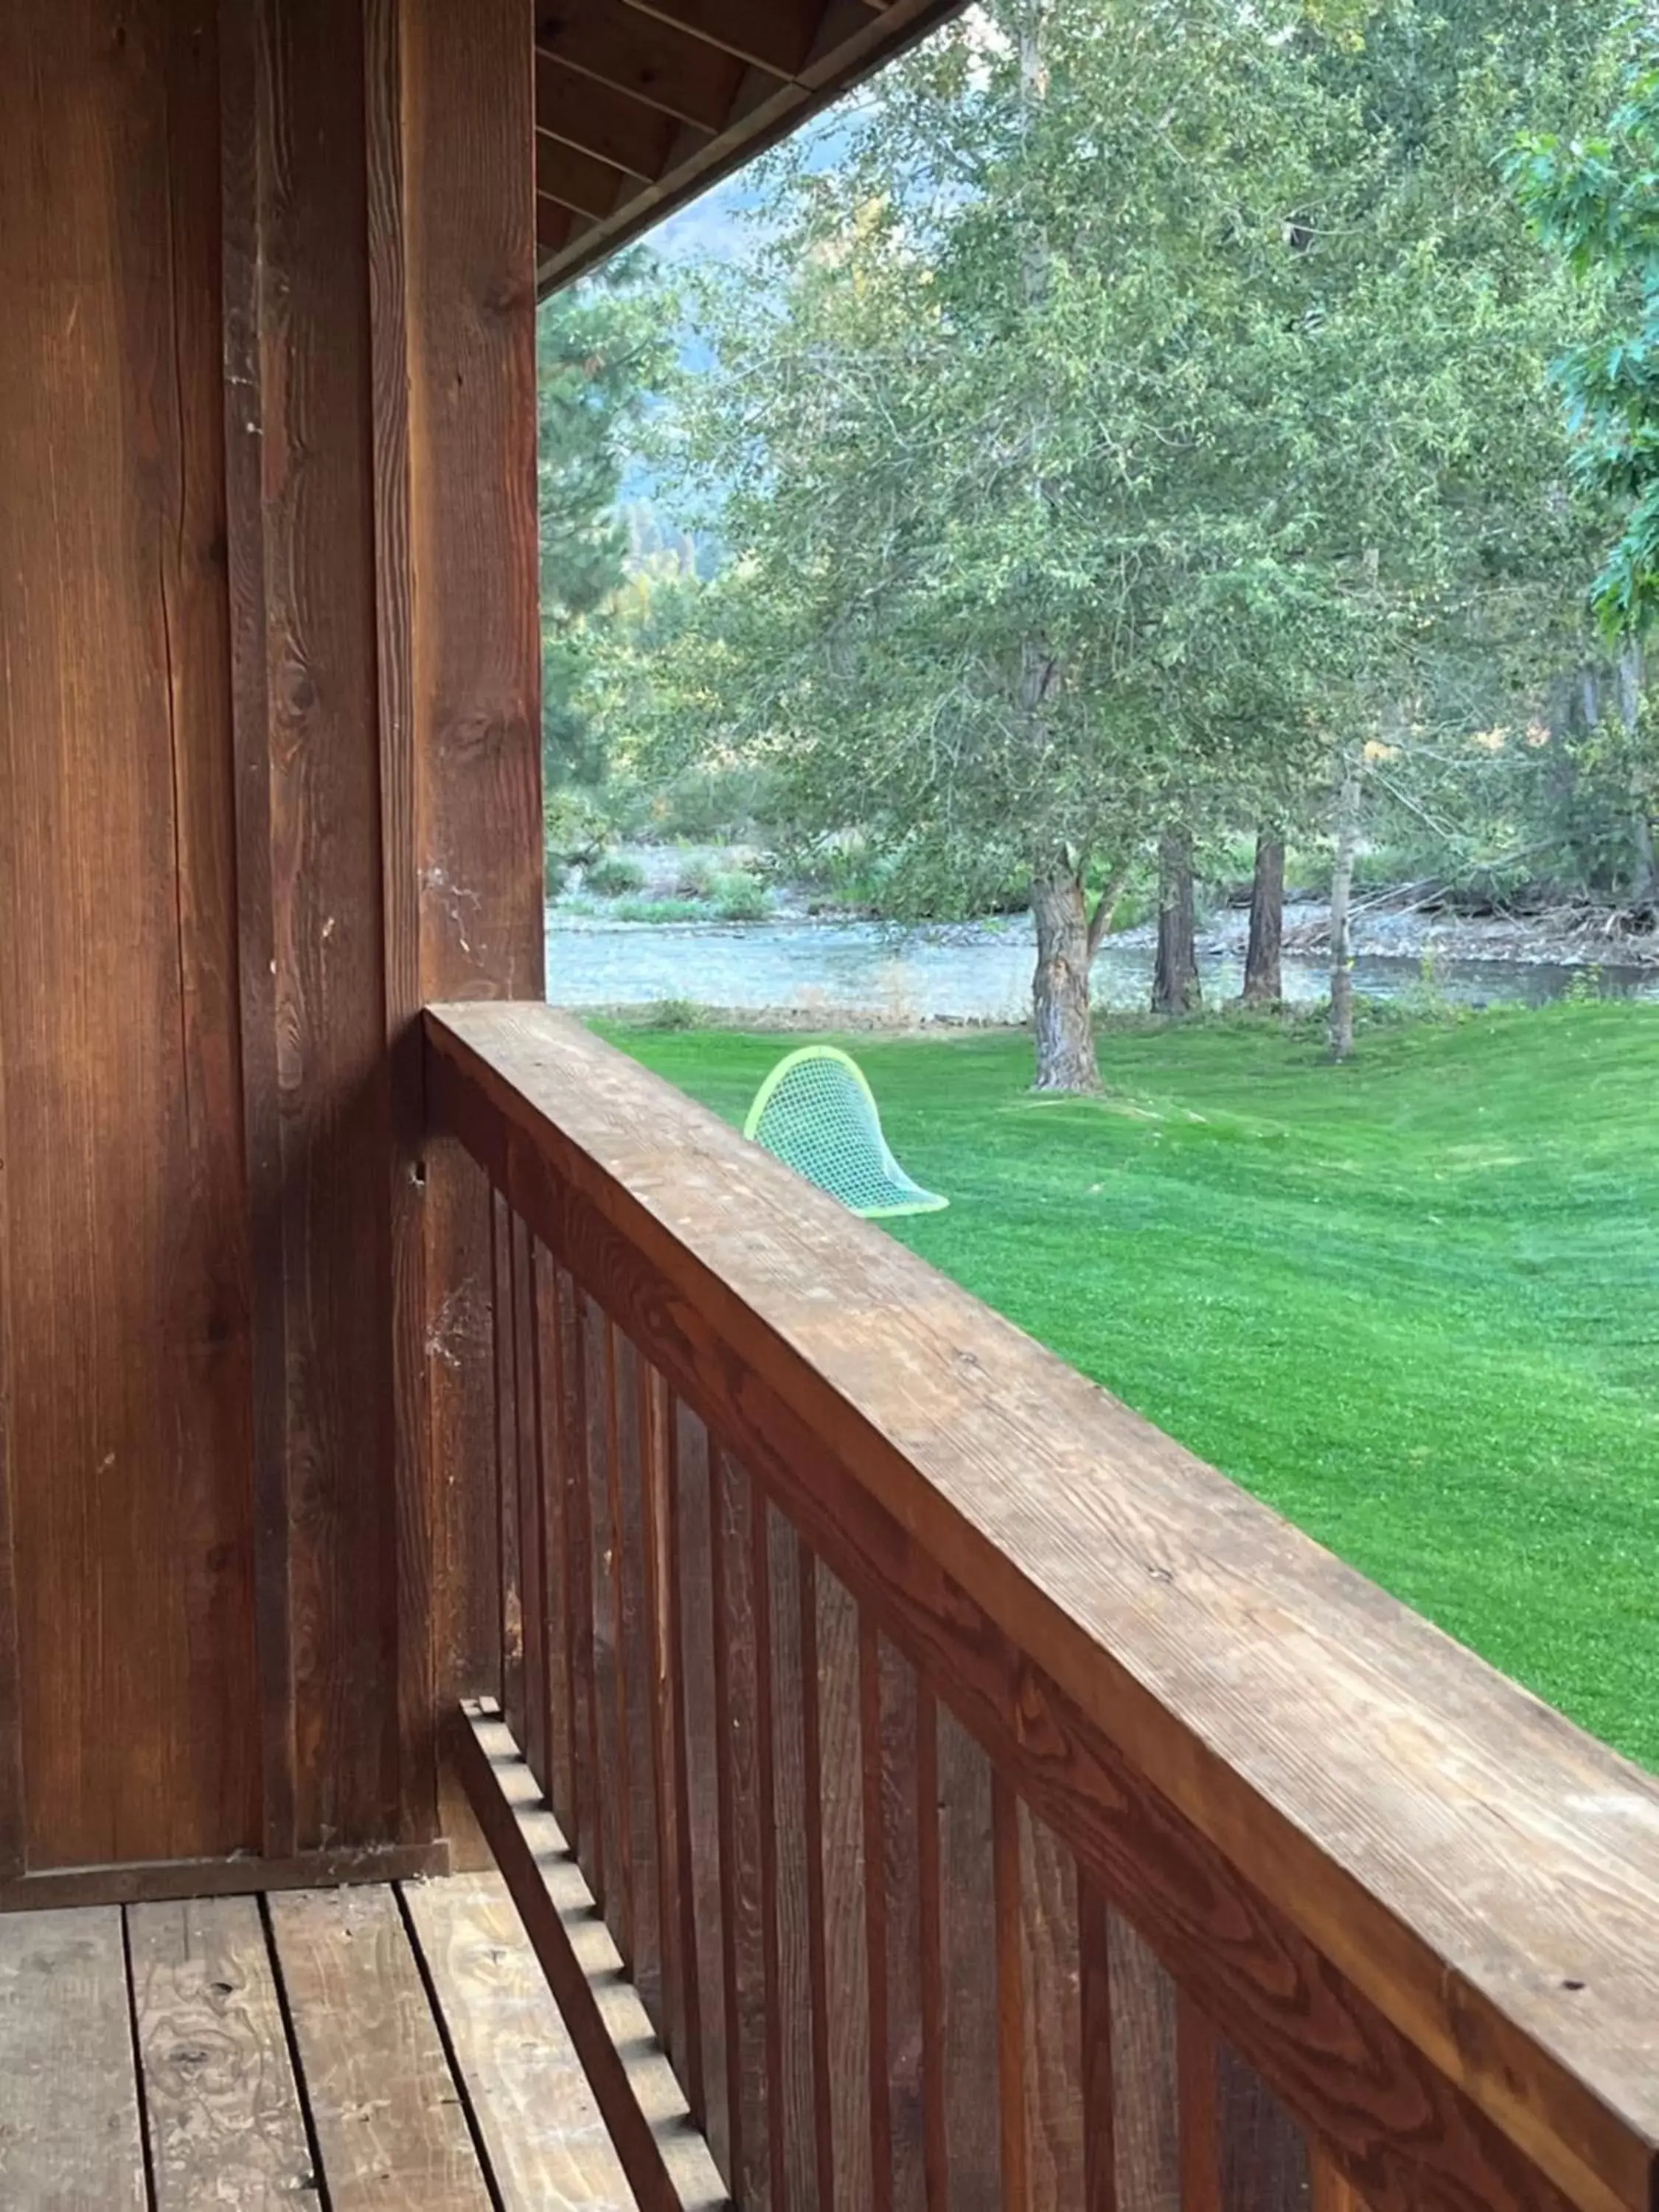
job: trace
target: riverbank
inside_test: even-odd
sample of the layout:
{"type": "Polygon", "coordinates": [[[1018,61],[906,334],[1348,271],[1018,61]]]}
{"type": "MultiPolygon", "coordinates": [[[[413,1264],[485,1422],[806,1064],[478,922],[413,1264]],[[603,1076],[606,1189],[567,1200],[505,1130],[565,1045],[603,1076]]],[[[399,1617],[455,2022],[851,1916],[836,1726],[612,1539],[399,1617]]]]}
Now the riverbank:
{"type": "MultiPolygon", "coordinates": [[[[1332,1067],[1311,1028],[1263,1021],[1125,1026],[1103,1040],[1106,1100],[1039,1098],[1030,1091],[1030,1040],[993,1035],[854,1042],[897,1158],[951,1209],[890,1225],[912,1247],[1410,1603],[1625,1752],[1659,1767],[1659,1603],[1650,1568],[1659,1552],[1659,1279],[1650,1228],[1659,1209],[1659,1016],[1608,1002],[1377,1027],[1351,1065],[1332,1067]]],[[[630,1028],[616,1041],[736,1123],[779,1051],[769,1036],[630,1028]]]]}

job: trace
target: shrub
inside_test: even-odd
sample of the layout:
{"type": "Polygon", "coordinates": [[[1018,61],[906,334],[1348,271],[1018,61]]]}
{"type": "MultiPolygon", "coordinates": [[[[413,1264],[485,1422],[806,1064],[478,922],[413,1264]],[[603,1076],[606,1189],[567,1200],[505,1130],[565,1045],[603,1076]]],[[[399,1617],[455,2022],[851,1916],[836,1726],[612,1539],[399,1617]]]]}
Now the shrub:
{"type": "Polygon", "coordinates": [[[705,898],[714,896],[716,873],[706,860],[695,860],[687,863],[681,871],[675,886],[678,895],[689,898],[705,898]]]}
{"type": "Polygon", "coordinates": [[[619,900],[608,909],[612,918],[628,923],[670,924],[701,921],[708,920],[708,909],[702,902],[673,898],[640,899],[628,898],[619,900]]]}
{"type": "Polygon", "coordinates": [[[750,922],[764,919],[769,909],[769,897],[763,885],[744,872],[734,872],[714,877],[710,888],[720,919],[730,922],[750,922]]]}
{"type": "Polygon", "coordinates": [[[642,890],[646,881],[645,872],[638,863],[621,854],[606,854],[587,866],[584,875],[584,887],[601,897],[616,898],[642,890]]]}
{"type": "Polygon", "coordinates": [[[686,1030],[700,1026],[703,1011],[693,1001],[677,997],[655,1000],[645,1010],[641,1026],[659,1030],[686,1030]]]}

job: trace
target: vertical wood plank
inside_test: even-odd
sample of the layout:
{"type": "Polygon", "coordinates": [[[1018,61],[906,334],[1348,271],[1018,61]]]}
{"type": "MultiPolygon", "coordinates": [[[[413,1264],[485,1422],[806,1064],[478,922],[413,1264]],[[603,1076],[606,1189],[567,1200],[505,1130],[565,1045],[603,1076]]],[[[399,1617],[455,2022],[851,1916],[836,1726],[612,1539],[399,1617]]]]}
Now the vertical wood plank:
{"type": "Polygon", "coordinates": [[[1314,2145],[1310,2154],[1310,2212],[1365,2212],[1364,2198],[1321,2145],[1314,2145]]]}
{"type": "Polygon", "coordinates": [[[940,1825],[938,1705],[932,1692],[923,1684],[919,1695],[916,1734],[915,1789],[919,1859],[925,2187],[928,2212],[945,2212],[949,2201],[949,2147],[944,2047],[944,1938],[940,1825]]]}
{"type": "Polygon", "coordinates": [[[549,1768],[546,1719],[548,1703],[546,1608],[544,1592],[545,1471],[541,1449],[542,1426],[538,1397],[537,1322],[531,1231],[515,1213],[508,1215],[513,1326],[513,1358],[518,1480],[520,1597],[523,1662],[523,1734],[520,1740],[530,1767],[544,1790],[548,1788],[549,1768]]]}
{"type": "Polygon", "coordinates": [[[521,1747],[525,1740],[525,1675],[519,1455],[520,1436],[514,1367],[513,1216],[502,1194],[491,1192],[492,1332],[495,1385],[495,1510],[498,1529],[500,1635],[501,1657],[501,1698],[507,1724],[521,1747]]]}
{"type": "Polygon", "coordinates": [[[769,2203],[770,2185],[768,1989],[763,1908],[760,1771],[761,1760],[758,1619],[765,1596],[755,1588],[754,1497],[749,1477],[726,1453],[712,1451],[710,1472],[717,1796],[728,2088],[734,2195],[747,2205],[769,2203]]]}
{"type": "Polygon", "coordinates": [[[1079,1923],[1081,2061],[1081,2115],[1084,2139],[1084,2199],[1087,2212],[1117,2212],[1116,2100],[1112,2012],[1112,1975],[1109,1908],[1095,1883],[1079,1875],[1079,1923]]]}
{"type": "Polygon", "coordinates": [[[97,2212],[148,2212],[120,1911],[113,1906],[20,1914],[0,1919],[0,2202],[14,2207],[97,2208],[97,2212]]]}
{"type": "Polygon", "coordinates": [[[683,1404],[676,1408],[677,1523],[681,1619],[680,1683],[690,1866],[691,1928],[697,1989],[703,2108],[702,2124],[720,2172],[729,2188],[734,2187],[734,2111],[737,2087],[729,2075],[719,1739],[717,1717],[711,1447],[702,1424],[683,1404]]]}
{"type": "Polygon", "coordinates": [[[1003,2201],[1009,2212],[1028,2212],[1031,2203],[1026,2089],[1026,2047],[1029,2027],[1029,1993],[1024,1968],[1023,1934],[1024,1885],[1018,1807],[1012,1789],[1000,1775],[994,1774],[992,1785],[994,1879],[998,2027],[998,2109],[1000,2125],[1003,2201]]]}
{"type": "Polygon", "coordinates": [[[886,2045],[884,2070],[872,2086],[884,2088],[890,2172],[888,2187],[894,2212],[922,2212],[926,2203],[926,2130],[924,2094],[921,1890],[921,1853],[916,1784],[921,1700],[915,1669],[884,1638],[877,1637],[873,1646],[877,1683],[875,1832],[866,1836],[866,1864],[879,1870],[883,1904],[881,1921],[885,1995],[882,2014],[886,2045]]]}
{"type": "MultiPolygon", "coordinates": [[[[370,382],[384,1018],[390,1109],[389,1188],[394,1492],[397,1534],[399,1830],[406,1841],[433,1836],[440,1826],[436,1686],[459,1621],[470,1623],[460,1639],[488,1656],[494,1632],[469,1632],[471,1608],[434,1573],[434,1546],[444,1524],[434,1491],[428,1352],[433,1309],[426,1263],[427,1139],[421,1030],[420,846],[412,674],[413,580],[410,547],[400,22],[398,0],[364,0],[370,382]]],[[[459,1172],[459,1163],[441,1151],[435,1167],[441,1192],[459,1172]]]]}
{"type": "MultiPolygon", "coordinates": [[[[386,902],[396,973],[388,976],[388,1022],[420,1003],[463,998],[542,998],[544,986],[536,443],[533,45],[523,0],[480,0],[459,11],[445,0],[371,0],[371,19],[396,17],[396,85],[374,112],[397,156],[386,192],[401,204],[395,233],[374,256],[375,381],[392,432],[375,439],[400,556],[380,569],[406,668],[407,748],[413,775],[386,786],[386,863],[400,875],[386,902]],[[413,912],[419,970],[411,977],[404,951],[413,912]]],[[[489,1430],[488,1379],[468,1351],[488,1294],[487,1224],[477,1182],[452,1143],[428,1146],[424,1194],[427,1370],[439,1533],[434,1601],[440,1704],[482,1692],[499,1668],[492,1622],[473,1595],[494,1588],[493,1535],[470,1472],[485,1466],[489,1430]]]]}
{"type": "Polygon", "coordinates": [[[1018,1808],[1022,1959],[1025,1990],[1024,2097],[1030,2202],[1034,2212],[1081,2212],[1085,2201],[1082,2127],[1088,2106],[1084,2065],[1085,2043],[1082,2010],[1079,1887],[1075,1861],[1050,1830],[1022,1801],[1018,1808]]]}
{"type": "Polygon", "coordinates": [[[1119,2212],[1175,2212],[1182,2200],[1182,2160],[1176,2089],[1176,1993],[1173,1983],[1150,1948],[1115,1910],[1109,1914],[1110,2027],[1115,2088],[1116,2194],[1119,2212]]]}
{"type": "Polygon", "coordinates": [[[7,665],[0,727],[0,1057],[6,1067],[0,1150],[7,1194],[9,1463],[29,1867],[223,1853],[261,1841],[260,1693],[253,1633],[248,1194],[239,1054],[238,909],[227,599],[218,17],[136,0],[114,40],[106,12],[88,5],[0,8],[0,203],[9,312],[0,327],[0,624],[7,665]]]}
{"type": "Polygon", "coordinates": [[[567,1271],[560,1268],[556,1312],[556,1333],[560,1379],[562,1516],[565,1552],[563,1585],[567,1626],[566,1674],[569,1694],[569,1725],[573,1750],[573,1820],[568,1839],[596,1899],[603,1896],[599,1774],[598,1705],[595,1692],[592,1541],[589,1461],[588,1355],[586,1340],[586,1302],[567,1271]]]}
{"type": "Polygon", "coordinates": [[[659,1607],[664,1648],[661,1668],[673,1787],[662,1792],[659,1805],[672,1808],[672,1835],[665,1831],[663,1863],[672,1866],[678,1921],[678,2002],[683,2020],[684,2048],[676,2054],[677,2069],[694,2119],[706,2131],[707,2098],[702,2054],[702,2015],[692,1836],[691,1793],[688,1768],[687,1644],[683,1599],[681,1458],[684,1423],[680,1409],[667,1391],[659,1389],[663,1428],[663,1492],[660,1508],[659,1607]]]}
{"type": "Polygon", "coordinates": [[[1176,2048],[1182,2212],[1221,2212],[1222,2181],[1218,2081],[1219,2041],[1210,2021],[1182,1990],[1178,1990],[1176,2006],[1176,2048]]]}
{"type": "Polygon", "coordinates": [[[555,1814],[568,1840],[575,1837],[569,1650],[572,1630],[568,1604],[565,1465],[568,1420],[559,1348],[557,1272],[550,1253],[537,1240],[532,1251],[536,1383],[539,1426],[538,1447],[543,1492],[543,1583],[545,1618],[546,1698],[543,1729],[548,1748],[547,1788],[555,1814]]]}
{"type": "Polygon", "coordinates": [[[630,1905],[622,1802],[627,1782],[621,1765],[623,1721],[621,1704],[613,1469],[616,1452],[615,1372],[612,1325],[595,1301],[580,1297],[587,1425],[586,1507],[591,1540],[590,1613],[592,1625],[591,1692],[594,1735],[593,1774],[596,1817],[592,1832],[594,1893],[625,1963],[631,1958],[630,1905]]]}
{"type": "Polygon", "coordinates": [[[249,1203],[252,1431],[255,1542],[255,1632],[261,1720],[262,1847],[268,1856],[287,1856],[295,1843],[295,1756],[289,1543],[288,1395],[281,1115],[276,994],[277,968],[272,856],[270,675],[263,489],[264,388],[263,177],[269,161],[270,95],[264,0],[242,0],[221,10],[222,196],[228,576],[237,883],[237,938],[243,1115],[249,1203]]]}
{"type": "Polygon", "coordinates": [[[828,2194],[836,2212],[867,2212],[873,2201],[870,2099],[871,1968],[865,1911],[866,1876],[858,1614],[855,1601],[826,1567],[816,1564],[815,1644],[818,1679],[818,1794],[824,1942],[825,2031],[817,2045],[828,2088],[823,2100],[833,2160],[828,2194]]]}
{"type": "Polygon", "coordinates": [[[613,1331],[616,1441],[612,1466],[619,1652],[618,1699],[623,1725],[618,1770],[625,1782],[621,1818],[627,1850],[632,1947],[630,1967],[648,2015],[662,2033],[664,1981],[657,1843],[657,1769],[653,1755],[652,1716],[655,1693],[651,1666],[652,1640],[646,1586],[646,1425],[650,1413],[644,1394],[644,1364],[632,1343],[619,1331],[613,1331]]]}
{"type": "Polygon", "coordinates": [[[774,1854],[773,1907],[778,2042],[775,2056],[775,2132],[780,2151],[774,2186],[790,2212],[818,2212],[821,2201],[813,2041],[822,2014],[822,1881],[812,1878],[818,1824],[809,1807],[809,1792],[816,1801],[817,1674],[806,1630],[812,1589],[812,1564],[786,1517],[769,1504],[763,1512],[769,1603],[771,1748],[770,1792],[774,1854]]]}
{"type": "Polygon", "coordinates": [[[1218,2039],[1217,2096],[1220,2164],[1220,2197],[1224,2212],[1303,2212],[1309,2201],[1310,2180],[1307,2144],[1302,2131],[1261,2078],[1224,2038],[1218,2039]]]}
{"type": "Polygon", "coordinates": [[[205,2204],[233,2204],[246,2212],[283,2212],[316,2182],[259,1906],[252,1897],[131,1906],[127,1913],[133,2016],[155,2186],[155,2212],[189,2212],[205,2204]]]}
{"type": "Polygon", "coordinates": [[[648,1733],[648,1761],[652,1781],[649,1807],[656,1826],[650,1850],[656,1876],[656,1924],[659,1963],[657,2008],[653,2018],[690,2100],[680,1833],[681,1783],[674,1702],[674,1656],[678,1644],[672,1597],[670,1403],[665,1383],[647,1362],[635,1354],[640,1463],[642,1624],[645,1680],[643,1694],[648,1733]]]}
{"type": "Polygon", "coordinates": [[[891,2068],[889,2021],[888,1903],[883,1815],[881,1691],[878,1632],[872,1619],[860,1609],[858,1620],[858,1669],[865,1915],[869,2014],[867,2053],[871,2185],[870,2202],[875,2212],[890,2212],[892,2200],[892,2119],[889,2087],[891,2068]]]}
{"type": "Polygon", "coordinates": [[[1000,2002],[992,1772],[985,1752],[942,1705],[938,1709],[945,2114],[950,2203],[953,2212],[991,2212],[1001,2204],[1003,2186],[999,2019],[1000,2002]]]}

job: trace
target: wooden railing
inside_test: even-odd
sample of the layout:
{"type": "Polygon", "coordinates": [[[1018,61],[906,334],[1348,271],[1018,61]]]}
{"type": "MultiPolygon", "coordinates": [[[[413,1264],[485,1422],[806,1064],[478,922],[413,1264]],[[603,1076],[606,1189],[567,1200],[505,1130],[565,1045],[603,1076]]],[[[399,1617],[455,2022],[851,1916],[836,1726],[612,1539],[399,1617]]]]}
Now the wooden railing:
{"type": "Polygon", "coordinates": [[[1253,2212],[1275,2206],[1654,2208],[1659,2119],[1659,1787],[1337,1561],[876,1230],[857,1221],[660,1081],[547,1009],[496,1005],[428,1012],[428,1110],[476,1158],[494,1188],[498,1466],[463,1471],[501,1524],[501,1707],[472,1706],[460,1735],[468,1787],[554,1982],[641,2203],[665,2206],[720,2192],[682,2120],[687,2107],[737,2203],[780,2212],[994,2206],[1099,2212],[1253,2212]]]}

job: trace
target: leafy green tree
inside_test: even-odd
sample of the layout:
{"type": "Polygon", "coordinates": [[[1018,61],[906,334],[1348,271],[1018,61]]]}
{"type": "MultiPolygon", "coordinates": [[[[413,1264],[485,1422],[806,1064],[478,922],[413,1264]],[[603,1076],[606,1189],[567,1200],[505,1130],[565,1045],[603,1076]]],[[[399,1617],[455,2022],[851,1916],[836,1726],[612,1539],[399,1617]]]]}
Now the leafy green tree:
{"type": "Polygon", "coordinates": [[[625,581],[629,539],[618,507],[627,458],[652,399],[668,389],[673,371],[674,307],[647,254],[635,249],[543,305],[538,323],[538,460],[542,608],[544,770],[547,787],[597,783],[605,768],[603,733],[593,694],[609,603],[625,581]]]}

